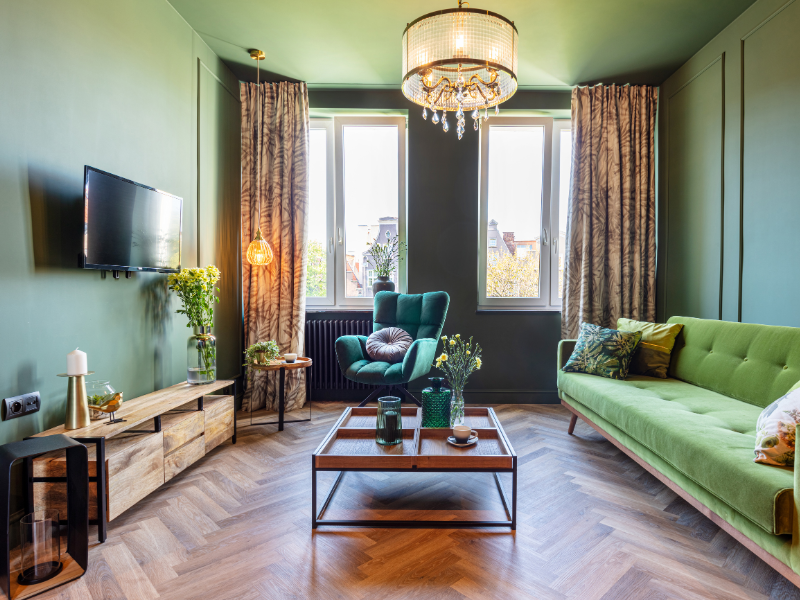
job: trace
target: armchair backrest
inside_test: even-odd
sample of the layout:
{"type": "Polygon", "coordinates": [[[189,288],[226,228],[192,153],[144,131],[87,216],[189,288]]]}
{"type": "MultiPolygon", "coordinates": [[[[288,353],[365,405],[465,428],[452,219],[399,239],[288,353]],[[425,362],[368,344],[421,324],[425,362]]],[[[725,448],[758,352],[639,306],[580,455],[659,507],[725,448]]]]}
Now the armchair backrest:
{"type": "Polygon", "coordinates": [[[449,304],[449,295],[445,292],[431,292],[423,294],[402,294],[394,292],[382,291],[375,294],[373,317],[374,324],[373,331],[389,327],[399,327],[406,331],[413,339],[428,338],[438,339],[441,335],[449,304]]]}

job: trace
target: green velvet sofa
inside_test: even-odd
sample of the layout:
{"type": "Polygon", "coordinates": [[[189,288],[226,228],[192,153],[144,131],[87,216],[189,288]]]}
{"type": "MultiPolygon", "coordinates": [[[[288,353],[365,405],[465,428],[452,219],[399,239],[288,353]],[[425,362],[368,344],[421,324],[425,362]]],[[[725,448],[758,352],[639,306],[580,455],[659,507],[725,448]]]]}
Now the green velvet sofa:
{"type": "Polygon", "coordinates": [[[625,382],[561,370],[575,347],[575,340],[561,340],[558,350],[558,390],[561,401],[573,414],[568,433],[572,433],[579,417],[796,585],[800,585],[800,539],[797,516],[798,470],[753,463],[757,419],[763,408],[787,392],[800,378],[800,328],[780,327],[678,317],[669,318],[669,323],[684,324],[673,351],[667,380],[631,374],[625,382]]]}

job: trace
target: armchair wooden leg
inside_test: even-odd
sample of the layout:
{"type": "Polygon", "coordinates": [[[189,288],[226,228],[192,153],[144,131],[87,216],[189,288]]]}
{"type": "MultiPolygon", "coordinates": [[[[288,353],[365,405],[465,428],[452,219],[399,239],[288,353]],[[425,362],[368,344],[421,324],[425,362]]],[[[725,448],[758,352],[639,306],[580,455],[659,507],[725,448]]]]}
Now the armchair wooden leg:
{"type": "Polygon", "coordinates": [[[568,433],[569,435],[573,435],[574,430],[578,417],[577,415],[573,413],[571,417],[568,429],[568,433]]]}
{"type": "Polygon", "coordinates": [[[364,407],[370,402],[378,398],[388,387],[381,386],[369,394],[370,395],[357,406],[364,407]]]}

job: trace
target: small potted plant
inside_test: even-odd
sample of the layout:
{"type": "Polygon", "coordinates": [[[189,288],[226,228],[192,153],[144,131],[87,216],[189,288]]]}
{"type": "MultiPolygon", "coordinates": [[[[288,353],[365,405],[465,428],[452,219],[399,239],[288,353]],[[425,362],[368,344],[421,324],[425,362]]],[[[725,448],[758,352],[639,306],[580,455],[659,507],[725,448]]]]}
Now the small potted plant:
{"type": "Polygon", "coordinates": [[[375,270],[377,277],[372,286],[373,292],[373,296],[380,291],[395,291],[395,283],[389,279],[396,265],[400,261],[407,250],[407,243],[399,241],[399,235],[392,236],[390,231],[386,231],[387,243],[381,244],[377,238],[370,247],[366,254],[375,270]]]}
{"type": "Polygon", "coordinates": [[[441,337],[444,346],[442,354],[437,357],[434,366],[445,373],[452,390],[451,401],[451,427],[457,425],[464,424],[464,403],[463,392],[468,376],[474,371],[480,369],[482,365],[481,354],[482,350],[479,344],[474,344],[471,336],[468,342],[464,342],[458,334],[450,338],[445,335],[441,337]]]}
{"type": "MultiPolygon", "coordinates": [[[[244,364],[245,367],[251,367],[254,365],[268,365],[280,356],[280,351],[276,342],[272,340],[265,342],[257,342],[248,347],[244,352],[246,361],[244,364]]],[[[249,375],[252,375],[254,369],[249,369],[249,375]]]]}

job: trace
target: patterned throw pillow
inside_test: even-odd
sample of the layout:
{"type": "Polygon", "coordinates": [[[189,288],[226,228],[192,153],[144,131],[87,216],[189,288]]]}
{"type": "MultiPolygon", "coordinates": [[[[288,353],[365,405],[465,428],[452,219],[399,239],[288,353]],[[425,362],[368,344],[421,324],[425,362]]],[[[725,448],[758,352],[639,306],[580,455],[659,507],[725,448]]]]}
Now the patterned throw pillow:
{"type": "Polygon", "coordinates": [[[376,331],[369,336],[366,343],[366,348],[368,356],[374,361],[378,361],[392,363],[398,363],[402,362],[409,348],[414,341],[406,331],[400,328],[390,327],[376,331]]]}
{"type": "Polygon", "coordinates": [[[574,372],[591,374],[614,379],[627,379],[631,359],[642,336],[641,332],[627,332],[604,328],[588,323],[582,323],[579,336],[574,351],[562,370],[566,372],[574,372]]]}
{"type": "Polygon", "coordinates": [[[800,388],[796,385],[792,390],[765,408],[761,413],[758,419],[754,462],[779,466],[794,466],[796,427],[800,417],[800,388]]]}

